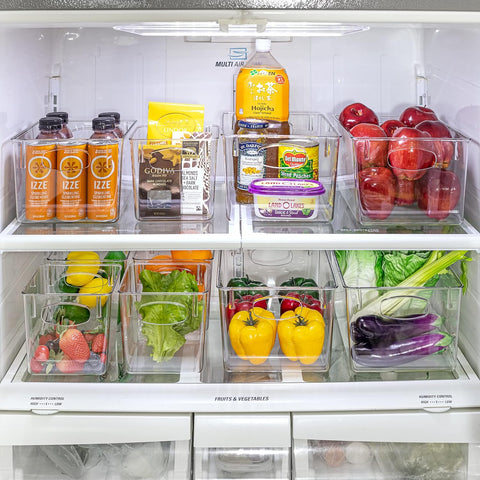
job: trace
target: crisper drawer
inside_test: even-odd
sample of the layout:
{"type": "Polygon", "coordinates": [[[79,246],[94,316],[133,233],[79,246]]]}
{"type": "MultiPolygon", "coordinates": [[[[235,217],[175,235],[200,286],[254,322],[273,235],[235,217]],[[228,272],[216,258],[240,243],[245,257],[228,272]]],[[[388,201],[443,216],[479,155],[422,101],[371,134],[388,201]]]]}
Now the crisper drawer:
{"type": "Polygon", "coordinates": [[[290,414],[286,413],[278,414],[257,414],[195,414],[194,429],[194,480],[200,480],[213,479],[217,480],[238,478],[252,480],[269,479],[290,480],[291,434],[290,414]]]}
{"type": "Polygon", "coordinates": [[[192,437],[191,414],[165,415],[91,415],[71,414],[41,415],[5,413],[0,416],[0,480],[62,480],[71,479],[94,480],[129,480],[138,479],[161,480],[187,480],[191,478],[191,441],[192,437]]]}
{"type": "Polygon", "coordinates": [[[480,411],[457,410],[445,413],[408,412],[392,413],[292,414],[293,453],[292,458],[292,477],[296,480],[453,480],[480,480],[480,411]]]}

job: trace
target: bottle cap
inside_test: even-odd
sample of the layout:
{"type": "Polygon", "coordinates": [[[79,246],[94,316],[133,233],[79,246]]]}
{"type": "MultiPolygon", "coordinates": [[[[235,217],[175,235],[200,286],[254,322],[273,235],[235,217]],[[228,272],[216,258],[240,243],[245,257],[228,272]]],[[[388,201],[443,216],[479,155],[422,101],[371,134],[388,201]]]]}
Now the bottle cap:
{"type": "Polygon", "coordinates": [[[92,129],[95,130],[106,130],[115,128],[115,120],[112,116],[108,116],[106,117],[99,117],[92,119],[92,129]]]}
{"type": "Polygon", "coordinates": [[[67,112],[50,112],[46,114],[46,117],[58,117],[62,119],[63,121],[63,123],[68,123],[68,120],[69,116],[67,112]]]}
{"type": "Polygon", "coordinates": [[[256,41],[256,51],[259,52],[269,52],[271,48],[271,40],[269,39],[261,38],[257,38],[256,41]]]}
{"type": "Polygon", "coordinates": [[[113,117],[117,123],[120,121],[120,113],[118,112],[103,112],[99,114],[98,113],[98,117],[113,117]]]}
{"type": "Polygon", "coordinates": [[[51,117],[44,117],[39,120],[39,129],[43,131],[47,131],[60,130],[62,127],[63,122],[62,118],[58,117],[54,117],[50,116],[51,117]]]}

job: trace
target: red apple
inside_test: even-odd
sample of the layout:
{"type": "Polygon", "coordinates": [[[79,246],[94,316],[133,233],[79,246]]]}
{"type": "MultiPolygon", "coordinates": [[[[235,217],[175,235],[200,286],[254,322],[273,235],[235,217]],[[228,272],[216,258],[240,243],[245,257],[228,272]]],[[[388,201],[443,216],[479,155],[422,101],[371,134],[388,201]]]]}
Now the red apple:
{"type": "Polygon", "coordinates": [[[437,116],[433,110],[429,108],[420,106],[413,106],[405,109],[400,116],[399,120],[405,125],[409,127],[415,127],[419,123],[425,120],[438,120],[437,116]]]}
{"type": "Polygon", "coordinates": [[[429,134],[410,127],[402,127],[395,131],[389,141],[388,158],[389,165],[391,166],[396,177],[400,179],[416,180],[422,177],[426,173],[426,169],[432,167],[435,163],[434,145],[429,134]]]}
{"type": "Polygon", "coordinates": [[[407,179],[403,179],[397,178],[397,183],[396,196],[395,201],[396,205],[412,205],[415,201],[415,183],[417,182],[407,179]]]}
{"type": "Polygon", "coordinates": [[[437,166],[441,168],[447,168],[454,154],[454,143],[446,139],[453,138],[449,128],[446,124],[438,120],[426,120],[419,123],[416,127],[418,130],[426,132],[430,134],[432,138],[442,140],[435,140],[434,145],[436,156],[437,166]]]}
{"type": "Polygon", "coordinates": [[[361,103],[354,103],[345,107],[340,114],[339,120],[343,127],[349,130],[354,126],[360,123],[370,123],[378,125],[379,123],[377,115],[368,107],[361,103]]]}
{"type": "Polygon", "coordinates": [[[361,123],[354,126],[350,131],[354,139],[356,162],[359,169],[370,167],[379,167],[386,166],[387,160],[388,144],[387,135],[380,126],[373,124],[365,123],[361,123]],[[370,140],[357,140],[357,138],[365,138],[370,140]]]}
{"type": "Polygon", "coordinates": [[[381,128],[384,130],[388,137],[391,137],[396,129],[406,126],[403,123],[398,120],[394,119],[389,119],[391,120],[387,120],[381,124],[381,128]]]}
{"type": "Polygon", "coordinates": [[[386,219],[394,208],[396,192],[396,181],[391,169],[384,167],[372,167],[361,170],[358,174],[358,184],[360,200],[363,212],[370,218],[381,220],[386,219]]]}
{"type": "Polygon", "coordinates": [[[419,208],[425,211],[426,215],[434,219],[441,220],[446,218],[456,206],[460,198],[461,192],[461,186],[458,178],[454,172],[435,168],[428,171],[416,184],[416,194],[419,208]]]}

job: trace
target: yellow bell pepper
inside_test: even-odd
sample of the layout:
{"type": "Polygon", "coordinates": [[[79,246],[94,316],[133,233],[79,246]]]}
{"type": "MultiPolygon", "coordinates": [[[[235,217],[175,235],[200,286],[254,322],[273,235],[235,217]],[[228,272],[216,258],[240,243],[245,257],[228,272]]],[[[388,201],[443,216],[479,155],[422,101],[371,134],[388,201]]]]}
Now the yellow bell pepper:
{"type": "Polygon", "coordinates": [[[299,361],[306,366],[312,364],[317,360],[321,354],[323,349],[325,334],[325,322],[321,313],[316,310],[308,308],[304,306],[300,306],[293,311],[288,311],[283,314],[278,325],[278,334],[281,350],[290,361],[299,361]]]}
{"type": "Polygon", "coordinates": [[[232,317],[228,331],[232,347],[236,354],[241,358],[248,361],[254,365],[259,365],[265,362],[270,354],[275,342],[277,325],[274,314],[268,310],[259,307],[255,307],[247,311],[239,311],[232,317]]]}

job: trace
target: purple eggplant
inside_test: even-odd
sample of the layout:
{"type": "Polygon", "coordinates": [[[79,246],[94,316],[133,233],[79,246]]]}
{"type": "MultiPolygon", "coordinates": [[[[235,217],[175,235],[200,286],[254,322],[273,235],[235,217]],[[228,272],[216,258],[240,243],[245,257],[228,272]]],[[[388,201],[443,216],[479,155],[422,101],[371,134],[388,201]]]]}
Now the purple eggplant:
{"type": "Polygon", "coordinates": [[[384,347],[371,347],[367,344],[363,343],[352,346],[351,351],[352,357],[355,362],[360,365],[370,367],[391,367],[411,362],[442,351],[451,344],[453,337],[447,333],[443,332],[437,332],[433,333],[429,333],[401,340],[384,347]]]}
{"type": "Polygon", "coordinates": [[[365,315],[357,318],[351,325],[350,330],[353,343],[365,343],[373,347],[380,347],[387,346],[395,342],[427,333],[435,331],[443,322],[443,318],[432,313],[421,315],[414,315],[398,318],[384,318],[377,315],[365,315]]]}

